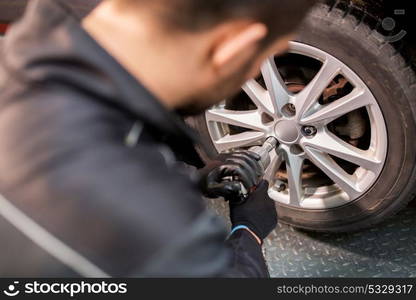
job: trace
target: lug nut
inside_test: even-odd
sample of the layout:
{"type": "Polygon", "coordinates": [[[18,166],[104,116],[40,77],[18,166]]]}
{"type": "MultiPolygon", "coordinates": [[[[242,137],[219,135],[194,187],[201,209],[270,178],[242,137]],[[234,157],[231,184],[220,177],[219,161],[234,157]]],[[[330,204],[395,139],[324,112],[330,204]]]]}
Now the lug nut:
{"type": "Polygon", "coordinates": [[[287,104],[282,107],[282,111],[283,115],[289,118],[291,118],[296,115],[296,108],[294,104],[290,103],[287,104]]]}
{"type": "Polygon", "coordinates": [[[294,115],[296,112],[296,108],[294,104],[288,104],[288,110],[292,112],[294,115]]]}
{"type": "Polygon", "coordinates": [[[304,135],[309,136],[313,136],[317,133],[317,129],[313,126],[305,126],[302,129],[302,133],[303,131],[304,135]]]}
{"type": "Polygon", "coordinates": [[[286,184],[284,183],[280,183],[277,189],[278,192],[282,192],[286,190],[287,188],[286,184]]]}

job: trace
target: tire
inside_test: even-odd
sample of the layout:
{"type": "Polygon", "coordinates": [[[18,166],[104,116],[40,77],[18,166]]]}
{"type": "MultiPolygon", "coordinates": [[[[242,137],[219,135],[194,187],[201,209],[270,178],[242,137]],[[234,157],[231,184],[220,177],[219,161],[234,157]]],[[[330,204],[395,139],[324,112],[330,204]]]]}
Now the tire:
{"type": "MultiPolygon", "coordinates": [[[[280,221],[305,230],[332,232],[351,232],[372,226],[386,219],[405,207],[414,197],[416,191],[415,187],[416,167],[416,144],[413,140],[416,136],[416,81],[414,72],[392,45],[376,38],[371,27],[361,17],[360,21],[347,10],[336,9],[322,3],[314,8],[300,29],[297,41],[320,49],[330,54],[345,64],[361,78],[373,94],[383,114],[386,126],[388,139],[387,152],[384,167],[375,183],[362,195],[350,203],[337,207],[325,209],[305,209],[277,203],[277,208],[280,221]]],[[[191,124],[200,132],[207,145],[207,151],[201,155],[207,160],[215,156],[217,152],[211,140],[206,121],[205,116],[201,116],[192,120],[191,124]]]]}

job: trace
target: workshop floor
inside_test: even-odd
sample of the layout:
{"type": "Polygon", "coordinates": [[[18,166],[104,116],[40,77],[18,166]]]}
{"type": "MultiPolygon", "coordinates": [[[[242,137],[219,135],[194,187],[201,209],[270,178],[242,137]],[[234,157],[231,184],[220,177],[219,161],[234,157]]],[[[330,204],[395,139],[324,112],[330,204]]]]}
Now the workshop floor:
{"type": "MultiPolygon", "coordinates": [[[[272,277],[416,277],[416,206],[414,202],[408,208],[389,220],[371,229],[349,234],[332,234],[310,233],[294,229],[281,223],[265,242],[265,252],[272,277]]],[[[209,201],[208,206],[221,215],[226,215],[227,205],[222,201],[209,201]]]]}

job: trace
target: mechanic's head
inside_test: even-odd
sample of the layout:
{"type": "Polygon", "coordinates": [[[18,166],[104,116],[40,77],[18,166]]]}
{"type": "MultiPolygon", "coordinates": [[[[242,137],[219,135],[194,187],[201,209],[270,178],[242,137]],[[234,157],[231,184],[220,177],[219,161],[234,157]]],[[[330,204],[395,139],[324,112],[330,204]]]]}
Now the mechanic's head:
{"type": "Polygon", "coordinates": [[[238,92],[242,84],[259,73],[262,62],[269,56],[284,53],[288,48],[288,43],[294,36],[295,30],[309,9],[318,0],[107,0],[84,20],[84,27],[117,59],[170,109],[190,114],[199,113],[213,105],[238,92]]]}

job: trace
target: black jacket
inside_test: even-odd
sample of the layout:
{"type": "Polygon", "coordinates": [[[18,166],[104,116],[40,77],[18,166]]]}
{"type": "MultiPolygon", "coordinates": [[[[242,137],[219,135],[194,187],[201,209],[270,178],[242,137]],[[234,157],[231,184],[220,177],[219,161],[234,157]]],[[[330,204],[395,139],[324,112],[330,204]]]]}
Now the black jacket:
{"type": "Polygon", "coordinates": [[[3,45],[0,91],[0,193],[5,197],[0,197],[0,235],[2,242],[0,270],[3,276],[107,276],[267,276],[267,270],[260,247],[247,231],[239,231],[224,244],[226,233],[222,221],[207,212],[192,174],[183,162],[199,166],[203,165],[194,148],[196,135],[179,117],[165,109],[150,93],[87,34],[73,15],[63,4],[52,0],[33,1],[22,20],[12,28],[3,45]]]}

